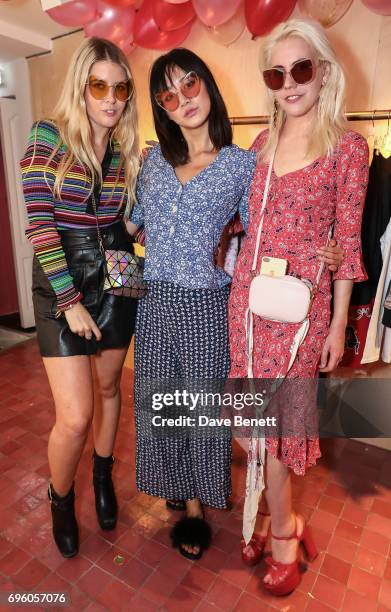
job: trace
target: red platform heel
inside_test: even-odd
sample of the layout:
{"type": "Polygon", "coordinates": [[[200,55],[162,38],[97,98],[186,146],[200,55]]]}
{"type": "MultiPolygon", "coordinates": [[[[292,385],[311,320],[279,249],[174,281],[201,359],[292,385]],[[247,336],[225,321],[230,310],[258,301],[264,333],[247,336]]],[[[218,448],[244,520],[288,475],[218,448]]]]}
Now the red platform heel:
{"type": "MultiPolygon", "coordinates": [[[[265,546],[267,540],[267,536],[263,536],[255,533],[248,544],[246,545],[245,541],[242,537],[241,542],[241,554],[243,562],[248,566],[252,567],[259,563],[262,557],[265,546]]],[[[270,516],[270,513],[259,512],[257,513],[263,516],[270,516]]]]}
{"type": "MultiPolygon", "coordinates": [[[[272,595],[279,596],[284,596],[289,594],[297,588],[301,581],[301,577],[297,558],[293,563],[286,564],[276,561],[271,557],[267,557],[266,562],[270,567],[268,573],[273,580],[269,583],[262,582],[264,586],[272,595]]],[[[297,539],[298,543],[302,543],[307,555],[308,560],[312,561],[317,557],[318,553],[309,529],[305,524],[303,518],[303,531],[300,537],[297,533],[297,518],[296,523],[295,531],[291,536],[285,537],[271,535],[275,540],[288,540],[297,539]]]]}

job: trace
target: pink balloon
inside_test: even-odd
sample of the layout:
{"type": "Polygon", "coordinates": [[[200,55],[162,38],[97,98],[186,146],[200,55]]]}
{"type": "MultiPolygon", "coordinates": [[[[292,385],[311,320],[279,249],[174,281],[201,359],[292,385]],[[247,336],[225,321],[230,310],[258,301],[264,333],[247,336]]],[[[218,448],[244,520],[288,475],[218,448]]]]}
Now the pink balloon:
{"type": "Polygon", "coordinates": [[[84,29],[86,36],[90,37],[94,36],[100,38],[105,38],[115,42],[125,39],[132,34],[135,20],[136,13],[135,9],[130,7],[121,9],[115,8],[100,0],[98,0],[98,19],[86,25],[84,29]]]}
{"type": "Polygon", "coordinates": [[[296,4],[296,0],[245,0],[245,12],[247,27],[254,36],[262,36],[268,33],[277,25],[281,22],[287,20],[291,14],[296,4]]]}
{"type": "Polygon", "coordinates": [[[208,26],[215,27],[225,23],[233,17],[237,11],[240,5],[242,0],[193,0],[194,9],[201,22],[208,26]]]}
{"type": "Polygon", "coordinates": [[[339,21],[349,8],[352,3],[352,0],[298,0],[298,5],[302,13],[320,22],[325,27],[329,27],[339,21]]]}
{"type": "Polygon", "coordinates": [[[374,12],[378,14],[385,15],[391,15],[391,0],[361,0],[364,5],[369,9],[374,12]]]}
{"type": "Polygon", "coordinates": [[[134,28],[134,40],[135,44],[141,47],[160,50],[165,50],[173,48],[182,44],[190,32],[192,24],[191,22],[176,30],[169,32],[164,32],[160,30],[153,18],[153,4],[156,0],[145,0],[136,16],[134,28]]]}
{"type": "Polygon", "coordinates": [[[244,11],[241,7],[234,16],[234,17],[227,22],[215,28],[205,27],[206,30],[211,39],[215,40],[216,42],[225,46],[229,46],[233,43],[240,37],[244,30],[246,25],[245,20],[244,11]]]}
{"type": "Polygon", "coordinates": [[[96,0],[74,0],[63,5],[47,10],[47,14],[55,21],[60,24],[66,26],[79,26],[87,24],[95,18],[97,14],[96,0]]]}
{"type": "Polygon", "coordinates": [[[164,31],[170,31],[178,29],[187,24],[195,18],[195,13],[190,0],[177,6],[171,5],[164,0],[156,0],[152,5],[153,18],[160,29],[164,31]]]}

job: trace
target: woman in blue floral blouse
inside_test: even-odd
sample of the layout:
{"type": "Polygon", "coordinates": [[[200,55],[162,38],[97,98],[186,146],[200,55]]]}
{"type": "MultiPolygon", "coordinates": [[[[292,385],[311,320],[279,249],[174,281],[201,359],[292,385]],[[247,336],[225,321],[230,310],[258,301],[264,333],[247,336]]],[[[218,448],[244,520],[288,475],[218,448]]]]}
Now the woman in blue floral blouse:
{"type": "MultiPolygon", "coordinates": [[[[189,559],[198,559],[210,541],[210,529],[204,518],[202,505],[225,509],[230,492],[231,444],[230,435],[215,433],[209,436],[179,427],[162,427],[162,416],[154,403],[153,391],[175,390],[175,379],[225,379],[229,369],[229,355],[227,321],[227,303],[231,278],[214,263],[214,255],[224,228],[239,209],[243,225],[247,227],[247,207],[248,193],[256,164],[255,154],[232,145],[232,131],[224,102],[211,72],[198,56],[186,49],[175,49],[155,60],[151,70],[150,90],[155,126],[160,143],[149,151],[138,180],[137,201],[128,227],[131,234],[144,225],[146,253],[145,276],[149,286],[148,295],[139,302],[136,327],[135,366],[135,407],[137,432],[136,479],[140,491],[167,499],[169,508],[186,509],[186,517],[177,523],[172,533],[173,544],[189,559]]],[[[170,417],[179,407],[177,401],[169,410],[170,417]]],[[[185,407],[180,415],[190,415],[185,407]]]]}

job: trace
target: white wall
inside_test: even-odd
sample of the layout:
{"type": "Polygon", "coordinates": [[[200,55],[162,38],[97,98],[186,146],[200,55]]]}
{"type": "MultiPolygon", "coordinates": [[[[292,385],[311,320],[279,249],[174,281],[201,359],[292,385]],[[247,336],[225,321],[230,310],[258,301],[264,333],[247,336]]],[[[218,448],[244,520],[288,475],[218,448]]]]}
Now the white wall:
{"type": "Polygon", "coordinates": [[[25,150],[27,138],[32,122],[32,103],[28,64],[24,58],[10,62],[3,66],[4,70],[5,85],[0,88],[0,97],[7,97],[14,96],[15,100],[1,100],[0,126],[2,151],[7,182],[8,205],[10,217],[10,224],[15,266],[19,308],[22,327],[30,327],[34,325],[34,318],[31,294],[31,268],[33,253],[31,245],[25,237],[25,228],[27,224],[27,215],[22,193],[19,166],[19,162],[25,150]]]}
{"type": "Polygon", "coordinates": [[[33,120],[33,107],[28,60],[21,58],[2,65],[0,67],[4,72],[4,77],[5,85],[0,88],[0,97],[15,96],[17,105],[17,111],[20,118],[20,125],[21,147],[20,156],[23,152],[23,143],[25,143],[33,120]]]}
{"type": "Polygon", "coordinates": [[[0,88],[0,97],[4,97],[9,96],[14,94],[12,94],[14,87],[14,80],[11,68],[11,62],[7,62],[5,63],[0,63],[0,70],[2,71],[4,84],[0,88]]]}

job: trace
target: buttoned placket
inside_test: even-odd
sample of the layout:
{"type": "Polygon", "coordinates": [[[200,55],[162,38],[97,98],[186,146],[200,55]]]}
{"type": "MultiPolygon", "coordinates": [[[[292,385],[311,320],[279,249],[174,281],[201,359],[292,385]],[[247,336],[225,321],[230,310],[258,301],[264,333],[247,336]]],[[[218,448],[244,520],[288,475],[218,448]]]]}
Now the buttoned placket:
{"type": "Polygon", "coordinates": [[[178,180],[178,186],[175,187],[175,197],[173,197],[173,201],[171,203],[170,217],[171,225],[169,231],[169,241],[170,259],[171,273],[175,273],[174,271],[177,265],[177,247],[178,249],[177,241],[175,240],[178,221],[178,214],[180,202],[183,192],[183,186],[178,180]]]}
{"type": "Polygon", "coordinates": [[[176,229],[177,219],[177,215],[179,207],[179,202],[182,196],[183,188],[184,187],[180,184],[176,190],[177,200],[172,205],[171,211],[172,215],[172,224],[170,228],[169,233],[170,237],[174,236],[176,229]]]}

